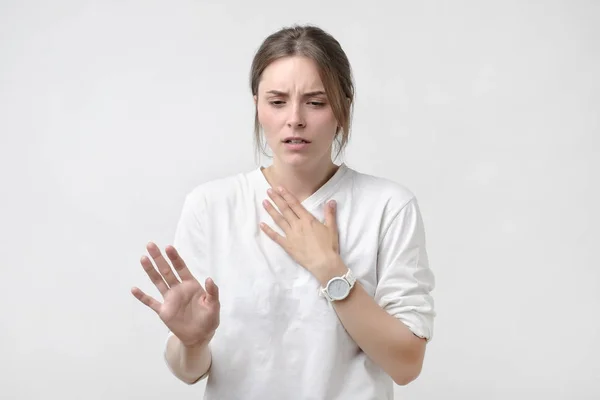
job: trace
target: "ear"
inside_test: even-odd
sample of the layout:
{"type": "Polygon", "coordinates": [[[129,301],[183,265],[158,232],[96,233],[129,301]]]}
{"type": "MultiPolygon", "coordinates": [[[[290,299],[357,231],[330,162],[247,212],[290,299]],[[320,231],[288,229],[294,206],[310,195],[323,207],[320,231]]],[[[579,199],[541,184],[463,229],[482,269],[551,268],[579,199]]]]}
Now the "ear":
{"type": "Polygon", "coordinates": [[[254,95],[253,97],[255,106],[257,105],[258,98],[257,95],[254,95]]]}

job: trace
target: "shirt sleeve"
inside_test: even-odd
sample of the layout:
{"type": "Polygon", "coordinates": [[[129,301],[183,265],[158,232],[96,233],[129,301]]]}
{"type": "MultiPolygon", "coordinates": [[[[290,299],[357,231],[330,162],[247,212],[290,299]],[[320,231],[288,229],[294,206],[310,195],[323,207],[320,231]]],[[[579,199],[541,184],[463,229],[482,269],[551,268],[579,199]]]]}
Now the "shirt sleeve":
{"type": "Polygon", "coordinates": [[[433,336],[433,322],[435,315],[433,298],[430,293],[434,288],[435,284],[434,276],[430,268],[426,248],[426,240],[422,217],[416,198],[414,196],[393,218],[383,234],[379,247],[377,264],[378,280],[375,296],[375,300],[384,310],[404,323],[416,336],[430,340],[433,336]]]}

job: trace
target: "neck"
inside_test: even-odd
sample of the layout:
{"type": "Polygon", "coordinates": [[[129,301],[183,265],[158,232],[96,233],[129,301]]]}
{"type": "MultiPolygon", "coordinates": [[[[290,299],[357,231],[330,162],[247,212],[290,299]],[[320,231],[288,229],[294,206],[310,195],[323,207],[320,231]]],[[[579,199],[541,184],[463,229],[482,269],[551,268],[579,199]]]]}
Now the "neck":
{"type": "Polygon", "coordinates": [[[308,167],[301,167],[288,165],[281,163],[275,158],[272,165],[262,170],[265,177],[271,186],[275,188],[281,185],[290,192],[301,202],[312,195],[334,175],[339,167],[329,159],[320,164],[308,167]]]}

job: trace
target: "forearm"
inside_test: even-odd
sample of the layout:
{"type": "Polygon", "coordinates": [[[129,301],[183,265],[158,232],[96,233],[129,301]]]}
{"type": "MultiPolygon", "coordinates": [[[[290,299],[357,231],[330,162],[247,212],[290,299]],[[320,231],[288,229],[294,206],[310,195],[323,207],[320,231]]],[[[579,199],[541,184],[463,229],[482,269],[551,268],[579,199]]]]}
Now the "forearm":
{"type": "MultiPolygon", "coordinates": [[[[410,329],[402,322],[385,311],[374,300],[357,281],[349,296],[341,301],[336,301],[332,303],[339,318],[346,330],[360,348],[398,384],[403,385],[413,381],[420,373],[423,362],[426,341],[414,335],[410,329]]],[[[341,259],[336,259],[328,270],[318,277],[323,286],[333,277],[343,275],[347,270],[341,259]]]]}
{"type": "Polygon", "coordinates": [[[165,359],[174,375],[185,383],[190,384],[195,383],[209,371],[211,365],[212,359],[209,345],[210,339],[192,347],[188,347],[182,344],[180,340],[173,334],[167,341],[165,352],[165,359]]]}

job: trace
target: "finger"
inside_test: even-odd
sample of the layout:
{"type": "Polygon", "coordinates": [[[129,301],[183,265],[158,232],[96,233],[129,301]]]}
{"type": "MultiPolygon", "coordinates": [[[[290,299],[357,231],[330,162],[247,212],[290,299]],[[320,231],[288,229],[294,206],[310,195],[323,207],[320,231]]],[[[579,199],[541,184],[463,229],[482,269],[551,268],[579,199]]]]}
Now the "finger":
{"type": "Polygon", "coordinates": [[[325,217],[325,224],[330,231],[333,235],[334,244],[336,252],[339,252],[339,232],[337,224],[337,204],[334,199],[328,203],[326,208],[325,217]]]}
{"type": "Polygon", "coordinates": [[[170,289],[162,277],[154,267],[154,266],[148,257],[142,256],[140,260],[141,265],[151,281],[163,296],[164,298],[165,293],[170,289]]]}
{"type": "Polygon", "coordinates": [[[182,281],[189,280],[193,280],[194,278],[183,259],[180,256],[178,251],[172,246],[168,246],[165,248],[165,252],[182,281]]]}
{"type": "Polygon", "coordinates": [[[156,300],[152,297],[143,292],[142,290],[136,287],[131,288],[131,293],[141,302],[147,306],[158,314],[160,313],[161,303],[156,300]]]}
{"type": "Polygon", "coordinates": [[[279,210],[284,217],[289,223],[291,225],[300,218],[293,210],[284,198],[278,193],[274,189],[269,189],[267,192],[269,196],[274,202],[277,206],[279,210]]]}
{"type": "Polygon", "coordinates": [[[178,279],[173,272],[172,268],[168,262],[164,258],[159,248],[152,242],[148,242],[147,249],[151,257],[152,257],[158,268],[158,270],[169,287],[171,287],[179,283],[178,279]]]}
{"type": "Polygon", "coordinates": [[[266,224],[261,222],[260,226],[263,231],[274,241],[278,244],[285,249],[285,238],[276,232],[266,224]]]}
{"type": "Polygon", "coordinates": [[[262,202],[265,209],[272,218],[275,223],[285,232],[287,233],[291,226],[287,219],[283,217],[281,213],[266,199],[262,202]]]}
{"type": "Polygon", "coordinates": [[[331,201],[327,203],[327,205],[325,213],[325,225],[329,227],[331,229],[337,231],[336,203],[335,200],[331,200],[331,201]]]}
{"type": "Polygon", "coordinates": [[[218,302],[219,300],[219,288],[211,278],[206,278],[205,283],[206,292],[208,296],[208,300],[212,302],[218,302]]]}
{"type": "Polygon", "coordinates": [[[313,218],[313,216],[301,203],[291,192],[282,187],[278,187],[278,191],[280,196],[285,202],[286,206],[290,208],[298,218],[313,218]]]}

